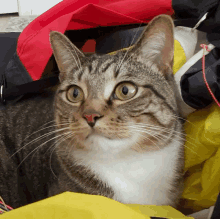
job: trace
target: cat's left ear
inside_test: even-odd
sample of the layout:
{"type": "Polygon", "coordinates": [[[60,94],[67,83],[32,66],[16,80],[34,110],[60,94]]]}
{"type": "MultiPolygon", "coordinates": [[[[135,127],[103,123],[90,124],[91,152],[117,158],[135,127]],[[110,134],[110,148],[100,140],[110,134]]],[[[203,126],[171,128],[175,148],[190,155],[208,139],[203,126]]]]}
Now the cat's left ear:
{"type": "Polygon", "coordinates": [[[174,25],[171,17],[167,15],[160,15],[156,17],[151,21],[143,32],[136,44],[133,51],[131,51],[135,53],[138,60],[143,62],[144,64],[148,61],[159,64],[158,65],[158,67],[165,68],[170,67],[168,68],[172,68],[173,63],[174,49],[174,25]]]}
{"type": "Polygon", "coordinates": [[[53,31],[51,31],[50,34],[50,41],[54,56],[57,63],[58,67],[60,71],[60,78],[61,80],[65,78],[66,72],[74,68],[80,68],[81,63],[81,59],[85,57],[85,56],[69,39],[63,34],[59,32],[53,31]]]}

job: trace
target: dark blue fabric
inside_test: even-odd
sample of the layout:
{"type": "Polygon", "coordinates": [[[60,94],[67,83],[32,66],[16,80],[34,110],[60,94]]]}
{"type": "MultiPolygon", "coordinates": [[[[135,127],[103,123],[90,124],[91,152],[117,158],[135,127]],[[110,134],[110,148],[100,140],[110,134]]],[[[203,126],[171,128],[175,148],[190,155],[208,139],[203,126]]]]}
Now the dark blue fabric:
{"type": "MultiPolygon", "coordinates": [[[[202,59],[198,61],[192,66],[188,70],[182,77],[180,83],[182,96],[184,101],[185,102],[190,106],[196,109],[200,109],[205,107],[212,103],[214,101],[206,86],[203,76],[202,67],[202,59]]],[[[205,70],[206,79],[212,91],[216,98],[216,99],[220,101],[220,58],[219,60],[220,54],[220,49],[216,48],[210,52],[205,58],[205,65],[206,69],[205,70]]]]}
{"type": "Polygon", "coordinates": [[[18,35],[19,37],[20,33],[0,33],[0,49],[1,47],[0,56],[0,72],[3,72],[5,69],[9,61],[12,57],[16,50],[18,35]]]}
{"type": "Polygon", "coordinates": [[[220,219],[220,193],[219,193],[216,204],[215,205],[215,206],[211,219],[220,219]]]}
{"type": "Polygon", "coordinates": [[[17,55],[16,52],[15,52],[8,63],[5,69],[4,73],[6,77],[7,85],[7,87],[11,87],[17,85],[25,84],[26,83],[34,81],[32,79],[27,72],[25,68],[24,68],[17,55]]]}
{"type": "MultiPolygon", "coordinates": [[[[20,34],[21,33],[1,33],[0,36],[0,46],[1,50],[0,55],[0,81],[1,81],[4,74],[6,84],[4,85],[7,85],[3,87],[3,89],[27,83],[32,81],[31,77],[29,75],[26,70],[23,66],[18,57],[16,53],[17,40],[20,34]]],[[[22,97],[15,97],[17,98],[13,98],[13,100],[9,100],[8,103],[11,103],[21,98],[22,97]]],[[[1,102],[0,104],[0,109],[4,109],[5,108],[3,104],[1,102]]]]}
{"type": "Polygon", "coordinates": [[[127,30],[121,30],[108,34],[107,32],[105,37],[101,39],[97,39],[96,44],[96,51],[97,53],[101,53],[103,54],[108,53],[119,50],[123,48],[126,48],[133,45],[138,39],[140,36],[144,28],[140,26],[140,27],[127,30]]]}

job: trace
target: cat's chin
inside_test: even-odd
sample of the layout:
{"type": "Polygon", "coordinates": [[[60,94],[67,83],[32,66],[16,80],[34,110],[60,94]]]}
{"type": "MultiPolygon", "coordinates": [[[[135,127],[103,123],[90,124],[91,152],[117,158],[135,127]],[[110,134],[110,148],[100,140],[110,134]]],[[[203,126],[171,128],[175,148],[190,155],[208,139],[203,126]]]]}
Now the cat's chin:
{"type": "Polygon", "coordinates": [[[115,152],[119,152],[126,149],[130,148],[132,144],[131,145],[131,141],[133,144],[133,139],[129,138],[125,138],[121,139],[117,138],[113,139],[108,137],[106,137],[100,134],[99,134],[94,133],[87,136],[84,142],[84,145],[90,150],[100,150],[108,152],[108,151],[115,152]]]}
{"type": "Polygon", "coordinates": [[[100,134],[95,132],[92,132],[86,136],[85,140],[87,140],[92,137],[93,138],[95,136],[99,137],[98,136],[106,138],[110,140],[111,140],[111,138],[103,135],[104,134],[100,134]]]}

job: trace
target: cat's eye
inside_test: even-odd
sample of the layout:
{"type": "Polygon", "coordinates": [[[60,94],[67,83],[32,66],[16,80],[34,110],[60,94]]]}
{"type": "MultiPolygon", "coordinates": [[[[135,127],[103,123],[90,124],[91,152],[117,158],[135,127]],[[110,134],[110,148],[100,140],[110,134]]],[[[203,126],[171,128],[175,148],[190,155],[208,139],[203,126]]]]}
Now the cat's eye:
{"type": "Polygon", "coordinates": [[[116,87],[115,92],[116,97],[121,100],[126,100],[130,99],[135,96],[135,95],[137,92],[137,87],[133,84],[129,82],[125,82],[121,83],[116,87]]]}
{"type": "Polygon", "coordinates": [[[79,102],[83,100],[84,96],[82,89],[80,87],[73,85],[75,86],[71,86],[67,91],[67,95],[66,95],[68,100],[71,102],[75,103],[79,102]]]}

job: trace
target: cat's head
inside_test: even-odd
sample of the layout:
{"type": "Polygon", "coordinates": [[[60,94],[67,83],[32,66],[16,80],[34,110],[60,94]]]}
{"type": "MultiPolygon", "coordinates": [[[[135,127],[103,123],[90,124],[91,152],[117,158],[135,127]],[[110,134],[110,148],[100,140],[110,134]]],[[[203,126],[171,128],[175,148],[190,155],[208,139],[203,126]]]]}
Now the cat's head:
{"type": "Polygon", "coordinates": [[[60,129],[64,129],[69,146],[79,150],[91,150],[118,151],[126,149],[130,149],[140,152],[148,150],[157,150],[166,145],[166,142],[174,129],[178,112],[175,97],[174,83],[172,70],[174,50],[173,21],[168,15],[160,15],[152,20],[148,25],[134,47],[127,52],[122,50],[114,55],[94,55],[90,57],[86,57],[82,52],[73,45],[69,39],[62,34],[57,32],[51,32],[50,39],[54,55],[60,71],[60,85],[57,92],[55,100],[55,119],[60,129]]]}

